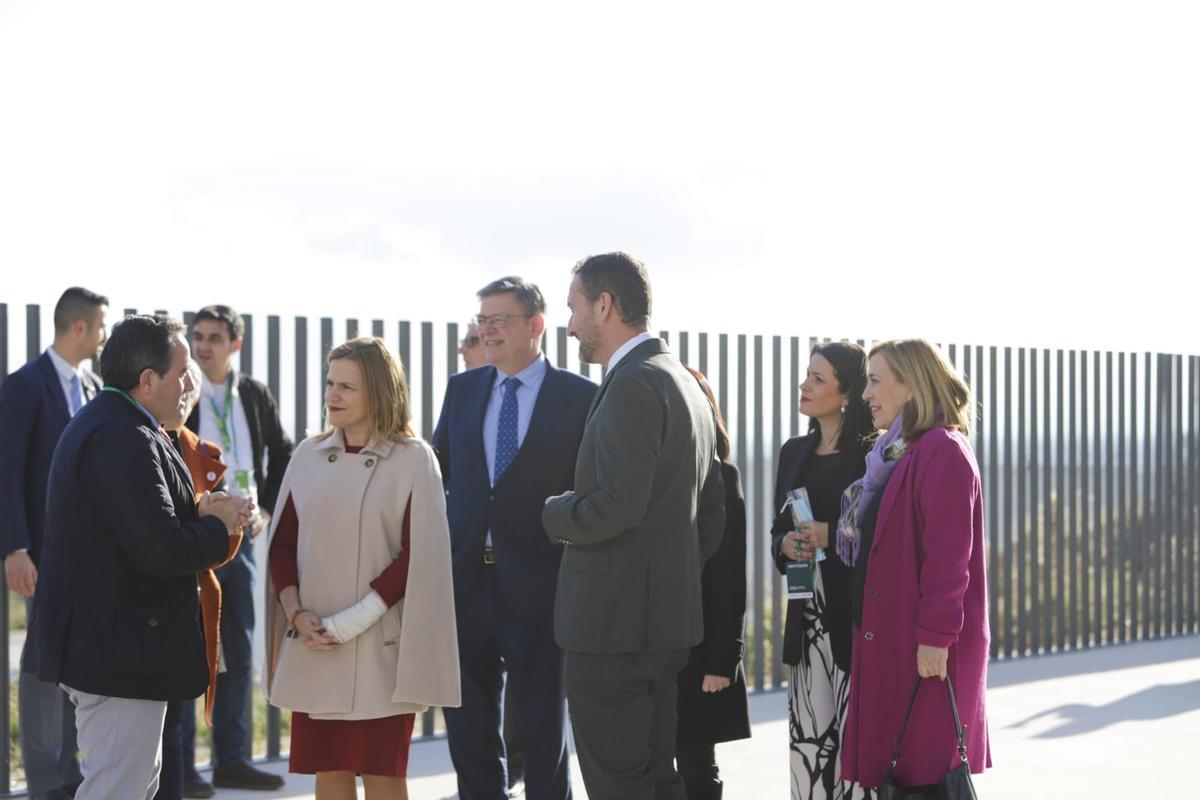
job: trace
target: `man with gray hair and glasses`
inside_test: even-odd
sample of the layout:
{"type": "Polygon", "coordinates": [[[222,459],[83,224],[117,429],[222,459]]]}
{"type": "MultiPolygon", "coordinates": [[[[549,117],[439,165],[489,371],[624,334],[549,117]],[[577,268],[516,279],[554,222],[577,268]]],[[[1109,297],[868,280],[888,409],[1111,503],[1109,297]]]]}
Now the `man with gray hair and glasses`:
{"type": "Polygon", "coordinates": [[[480,311],[476,321],[488,364],[450,378],[433,442],[445,482],[452,548],[462,690],[462,708],[445,710],[448,738],[462,800],[493,800],[506,794],[506,763],[501,720],[502,694],[510,695],[524,763],[526,794],[532,799],[566,800],[570,798],[562,653],[554,642],[552,614],[561,547],[548,542],[540,517],[544,497],[571,489],[584,421],[596,388],[593,382],[550,365],[540,350],[545,326],[545,300],[537,286],[513,275],[488,284],[479,291],[480,311]]]}

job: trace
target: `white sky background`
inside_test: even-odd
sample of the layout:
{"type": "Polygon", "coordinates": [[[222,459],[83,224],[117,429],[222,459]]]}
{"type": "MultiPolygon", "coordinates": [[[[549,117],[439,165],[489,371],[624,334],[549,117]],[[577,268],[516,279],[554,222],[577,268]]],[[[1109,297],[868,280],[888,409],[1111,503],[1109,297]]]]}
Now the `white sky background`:
{"type": "Polygon", "coordinates": [[[1200,255],[1200,8],[1193,2],[783,3],[670,4],[246,2],[197,4],[0,0],[0,301],[50,303],[73,282],[107,293],[117,307],[180,309],[222,300],[252,311],[460,321],[475,311],[473,292],[493,277],[516,272],[542,284],[556,324],[563,324],[570,265],[585,255],[624,248],[648,264],[656,295],[655,326],[744,332],[869,337],[917,335],[963,342],[1198,351],[1195,274],[1200,255]]]}

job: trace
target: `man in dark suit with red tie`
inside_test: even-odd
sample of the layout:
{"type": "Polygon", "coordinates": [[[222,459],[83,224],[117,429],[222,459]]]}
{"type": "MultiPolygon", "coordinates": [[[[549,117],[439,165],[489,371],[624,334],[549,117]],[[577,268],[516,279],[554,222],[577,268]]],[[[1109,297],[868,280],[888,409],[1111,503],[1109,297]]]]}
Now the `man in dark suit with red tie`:
{"type": "MultiPolygon", "coordinates": [[[[0,471],[0,539],[8,587],[25,598],[27,615],[31,615],[42,546],[48,476],[53,452],[68,421],[103,388],[99,378],[81,363],[97,360],[106,338],[107,298],[83,288],[71,287],[62,294],[54,309],[55,336],[51,347],[8,377],[0,390],[0,471]]],[[[20,741],[30,797],[57,800],[70,796],[82,778],[76,756],[74,709],[58,685],[37,680],[33,649],[28,639],[22,651],[19,684],[20,741]]]]}
{"type": "Polygon", "coordinates": [[[525,769],[526,795],[532,800],[567,800],[571,795],[565,734],[565,700],[562,653],[553,640],[554,591],[563,548],[548,541],[540,519],[544,498],[572,489],[578,447],[596,386],[589,380],[551,366],[539,350],[545,326],[545,301],[538,287],[515,276],[493,282],[480,291],[481,308],[477,323],[489,365],[450,378],[433,442],[443,472],[451,533],[462,684],[462,708],[445,710],[449,743],[462,800],[492,800],[506,795],[505,754],[501,731],[501,694],[511,692],[525,769]]]}

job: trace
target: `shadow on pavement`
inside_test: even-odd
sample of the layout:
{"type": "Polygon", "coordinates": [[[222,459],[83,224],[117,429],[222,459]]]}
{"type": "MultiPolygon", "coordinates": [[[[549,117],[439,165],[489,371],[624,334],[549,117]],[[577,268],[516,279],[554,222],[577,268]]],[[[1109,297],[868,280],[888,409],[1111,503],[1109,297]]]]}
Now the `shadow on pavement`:
{"type": "Polygon", "coordinates": [[[1188,635],[1169,639],[1116,644],[1065,653],[1045,654],[993,662],[989,664],[988,688],[997,688],[1035,681],[1159,664],[1200,657],[1200,636],[1188,635]]]}
{"type": "Polygon", "coordinates": [[[1186,683],[1157,685],[1134,693],[1104,705],[1068,704],[1046,710],[1013,724],[1008,728],[1019,728],[1044,717],[1064,717],[1065,721],[1053,728],[1038,734],[1033,738],[1045,739],[1084,735],[1121,722],[1156,720],[1187,713],[1200,709],[1200,679],[1186,683]]]}

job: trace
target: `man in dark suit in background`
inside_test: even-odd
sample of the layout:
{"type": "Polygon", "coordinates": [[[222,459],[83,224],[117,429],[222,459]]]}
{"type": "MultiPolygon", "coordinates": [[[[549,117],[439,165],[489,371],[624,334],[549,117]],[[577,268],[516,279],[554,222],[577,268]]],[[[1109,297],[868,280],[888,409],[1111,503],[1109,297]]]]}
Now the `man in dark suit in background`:
{"type": "Polygon", "coordinates": [[[62,685],[76,706],[77,739],[84,756],[84,779],[76,794],[77,800],[152,798],[158,784],[163,724],[168,700],[193,700],[206,689],[209,675],[201,626],[196,573],[229,557],[231,532],[250,518],[250,501],[218,493],[196,500],[190,474],[158,421],[181,411],[181,395],[192,387],[181,325],[170,320],[134,315],[117,324],[100,360],[107,386],[66,427],[54,454],[48,484],[47,515],[32,629],[39,678],[62,685]]]}
{"type": "MultiPolygon", "coordinates": [[[[28,627],[36,588],[43,533],[47,482],[54,450],[68,421],[103,388],[100,379],[80,363],[97,359],[106,338],[107,298],[83,288],[71,287],[62,294],[54,309],[55,336],[50,348],[8,377],[0,391],[0,538],[8,587],[25,598],[28,627]]],[[[58,685],[37,680],[33,649],[28,638],[22,651],[19,684],[19,733],[27,784],[32,800],[69,798],[82,778],[76,756],[74,708],[58,685]]]]}
{"type": "MultiPolygon", "coordinates": [[[[185,424],[194,433],[221,446],[228,491],[256,500],[258,507],[235,559],[215,572],[222,589],[220,636],[225,670],[219,674],[212,712],[213,786],[268,791],[280,789],[284,784],[282,777],[252,766],[249,723],[252,675],[252,645],[256,606],[253,594],[255,566],[254,539],[267,528],[292,451],[292,443],[283,430],[276,404],[267,386],[238,370],[234,361],[243,344],[245,324],[238,312],[226,304],[201,307],[191,323],[192,354],[203,372],[199,401],[185,424]]],[[[214,789],[198,775],[194,765],[194,708],[187,707],[182,718],[185,797],[210,797],[214,789]]]]}
{"type": "Polygon", "coordinates": [[[462,800],[495,800],[506,795],[504,751],[501,733],[501,692],[511,692],[525,768],[526,793],[530,800],[562,800],[571,797],[566,743],[562,653],[554,643],[552,613],[561,547],[548,541],[540,520],[544,497],[570,489],[585,417],[597,387],[591,381],[552,367],[539,350],[545,326],[545,301],[537,287],[515,276],[495,281],[481,290],[478,327],[489,365],[450,378],[434,438],[448,497],[462,681],[462,708],[445,710],[450,749],[462,800]]]}
{"type": "Polygon", "coordinates": [[[650,284],[643,265],[622,252],[587,258],[576,265],[568,301],[572,314],[568,332],[579,340],[581,361],[608,365],[585,428],[576,467],[574,491],[547,499],[542,519],[551,541],[567,544],[560,569],[555,606],[555,639],[566,652],[566,686],[580,766],[590,800],[683,800],[686,791],[674,767],[676,720],[677,674],[687,662],[690,648],[703,640],[701,573],[704,561],[717,550],[724,526],[724,497],[712,411],[696,380],[669,352],[663,341],[647,333],[651,304],[650,284]]]}

